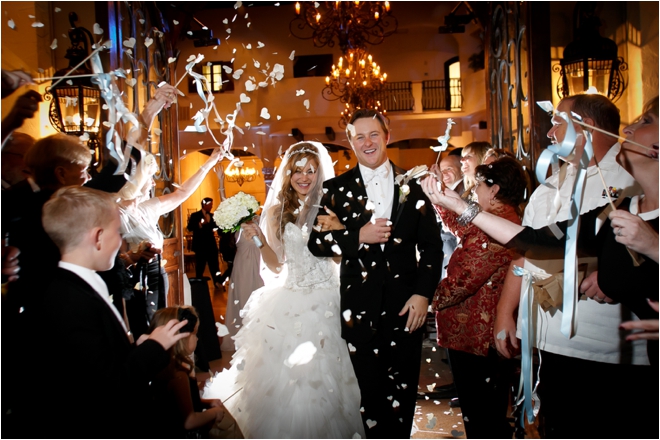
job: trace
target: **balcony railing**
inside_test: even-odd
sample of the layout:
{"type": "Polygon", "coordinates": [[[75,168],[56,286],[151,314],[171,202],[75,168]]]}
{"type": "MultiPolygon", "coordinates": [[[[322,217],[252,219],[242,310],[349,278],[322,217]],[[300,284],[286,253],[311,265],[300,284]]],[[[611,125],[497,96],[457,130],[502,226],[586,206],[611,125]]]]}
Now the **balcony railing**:
{"type": "Polygon", "coordinates": [[[422,82],[422,106],[424,110],[435,110],[460,111],[462,107],[462,100],[461,79],[450,79],[448,88],[445,80],[427,80],[422,82]]]}
{"type": "Polygon", "coordinates": [[[408,81],[404,81],[402,82],[385,82],[385,92],[384,90],[378,99],[387,111],[413,111],[415,101],[412,90],[412,82],[408,81]]]}

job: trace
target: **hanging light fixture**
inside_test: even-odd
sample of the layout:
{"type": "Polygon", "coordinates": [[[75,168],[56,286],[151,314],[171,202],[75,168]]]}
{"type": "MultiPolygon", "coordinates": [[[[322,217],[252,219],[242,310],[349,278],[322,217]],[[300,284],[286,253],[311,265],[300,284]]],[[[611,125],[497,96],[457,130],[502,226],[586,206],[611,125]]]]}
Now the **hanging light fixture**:
{"type": "Polygon", "coordinates": [[[593,87],[602,94],[606,95],[613,101],[619,100],[625,90],[627,82],[623,72],[627,70],[627,65],[619,55],[617,45],[613,40],[600,36],[599,29],[601,22],[596,13],[596,3],[578,2],[574,12],[574,41],[567,45],[559,64],[553,65],[553,71],[558,72],[560,76],[557,85],[557,92],[561,98],[585,92],[593,87]]]}
{"type": "Polygon", "coordinates": [[[244,166],[244,162],[238,161],[229,169],[225,173],[225,180],[232,183],[238,183],[239,186],[241,186],[246,182],[251,182],[255,180],[258,174],[257,170],[253,168],[248,166],[244,166]]]}
{"type": "Polygon", "coordinates": [[[346,108],[341,114],[339,126],[344,128],[354,111],[361,108],[371,108],[385,112],[381,105],[382,97],[385,91],[385,83],[387,76],[369,53],[362,49],[349,49],[345,57],[340,57],[336,65],[332,66],[331,76],[326,77],[326,85],[322,92],[322,96],[329,101],[339,100],[344,103],[346,108]]]}
{"type": "Polygon", "coordinates": [[[95,159],[98,160],[101,100],[99,88],[92,84],[90,79],[94,74],[87,66],[83,65],[73,71],[72,69],[88,56],[88,49],[93,40],[92,34],[85,27],[76,27],[75,22],[79,19],[74,11],[68,15],[71,28],[68,33],[71,44],[65,57],[69,60],[69,67],[55,72],[55,78],[70,74],[70,78],[59,82],[56,86],[48,89],[45,98],[52,101],[49,110],[49,119],[54,128],[63,133],[80,136],[86,132],[89,136],[88,145],[95,150],[95,159]]]}
{"type": "Polygon", "coordinates": [[[295,2],[296,17],[290,23],[290,31],[296,38],[305,39],[312,39],[315,46],[320,47],[327,46],[334,47],[336,37],[343,54],[350,48],[364,47],[368,44],[375,45],[382,43],[384,38],[396,32],[398,25],[397,19],[390,14],[390,3],[377,1],[337,1],[333,2],[295,2]]]}

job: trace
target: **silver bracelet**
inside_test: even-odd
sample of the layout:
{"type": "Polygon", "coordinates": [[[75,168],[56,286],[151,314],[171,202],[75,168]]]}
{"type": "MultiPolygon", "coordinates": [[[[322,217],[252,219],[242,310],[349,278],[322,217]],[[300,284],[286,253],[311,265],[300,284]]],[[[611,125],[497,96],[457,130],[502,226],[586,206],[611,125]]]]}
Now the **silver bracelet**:
{"type": "Polygon", "coordinates": [[[457,219],[457,221],[461,226],[465,226],[471,222],[481,211],[480,205],[476,202],[470,201],[467,208],[463,212],[457,219]]]}

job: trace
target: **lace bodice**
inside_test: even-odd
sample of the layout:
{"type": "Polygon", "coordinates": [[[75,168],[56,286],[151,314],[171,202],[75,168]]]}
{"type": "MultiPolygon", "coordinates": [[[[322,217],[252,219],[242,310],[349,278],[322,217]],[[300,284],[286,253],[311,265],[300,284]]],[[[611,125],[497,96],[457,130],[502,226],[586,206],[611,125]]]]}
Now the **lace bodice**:
{"type": "Polygon", "coordinates": [[[305,233],[293,223],[287,223],[284,230],[283,242],[288,273],[285,283],[285,287],[292,289],[300,289],[307,290],[312,288],[316,289],[321,288],[338,288],[339,284],[339,279],[333,266],[335,263],[329,258],[319,258],[312,255],[307,246],[308,233],[305,233]]]}

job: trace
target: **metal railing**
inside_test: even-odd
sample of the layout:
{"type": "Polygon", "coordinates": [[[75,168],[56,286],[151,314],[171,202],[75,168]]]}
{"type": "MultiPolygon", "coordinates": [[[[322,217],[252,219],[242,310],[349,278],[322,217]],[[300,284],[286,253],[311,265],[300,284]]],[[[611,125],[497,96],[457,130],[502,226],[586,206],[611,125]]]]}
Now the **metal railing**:
{"type": "Polygon", "coordinates": [[[460,79],[450,79],[448,88],[445,79],[440,80],[428,80],[422,81],[422,106],[424,110],[435,110],[460,111],[462,107],[462,92],[460,79]]]}
{"type": "Polygon", "coordinates": [[[385,89],[377,98],[388,112],[393,111],[412,111],[414,108],[414,97],[412,91],[412,82],[408,81],[404,81],[400,82],[385,82],[385,89]]]}

